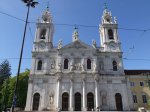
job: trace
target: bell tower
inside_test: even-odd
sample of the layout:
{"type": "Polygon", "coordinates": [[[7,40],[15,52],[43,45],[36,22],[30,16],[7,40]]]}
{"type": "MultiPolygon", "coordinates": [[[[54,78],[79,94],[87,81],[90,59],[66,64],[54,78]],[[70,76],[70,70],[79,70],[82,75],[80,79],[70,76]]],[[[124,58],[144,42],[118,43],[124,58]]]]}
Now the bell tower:
{"type": "Polygon", "coordinates": [[[44,12],[43,11],[42,17],[40,17],[37,21],[36,36],[35,34],[34,46],[33,51],[47,51],[53,48],[53,38],[54,30],[54,26],[52,22],[52,17],[50,13],[48,6],[44,12]]]}
{"type": "Polygon", "coordinates": [[[121,44],[118,37],[118,26],[116,17],[112,18],[111,12],[109,11],[108,11],[107,7],[106,7],[103,12],[103,15],[101,20],[101,24],[99,26],[100,35],[101,39],[101,47],[103,47],[104,51],[113,52],[121,52],[121,49],[120,44],[121,44]]]}

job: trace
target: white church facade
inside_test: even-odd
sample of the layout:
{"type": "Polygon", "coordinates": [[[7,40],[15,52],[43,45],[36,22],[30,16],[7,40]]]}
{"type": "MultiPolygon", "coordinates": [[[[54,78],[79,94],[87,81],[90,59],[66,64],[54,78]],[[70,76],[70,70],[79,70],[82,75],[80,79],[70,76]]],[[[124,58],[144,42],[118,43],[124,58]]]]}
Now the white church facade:
{"type": "Polygon", "coordinates": [[[53,47],[53,42],[54,26],[52,22],[52,18],[48,9],[46,9],[43,14],[41,19],[38,20],[32,54],[32,64],[29,78],[27,98],[26,104],[25,111],[63,111],[94,111],[98,110],[109,111],[126,111],[133,110],[133,104],[131,92],[127,83],[128,80],[125,76],[122,57],[121,44],[118,34],[118,26],[117,21],[115,17],[113,18],[110,12],[106,8],[103,13],[101,22],[99,26],[100,40],[101,45],[99,48],[96,44],[96,41],[92,40],[92,45],[88,45],[80,40],[79,35],[77,29],[73,32],[72,38],[72,42],[66,45],[62,45],[62,41],[60,41],[57,47],[53,47]]]}

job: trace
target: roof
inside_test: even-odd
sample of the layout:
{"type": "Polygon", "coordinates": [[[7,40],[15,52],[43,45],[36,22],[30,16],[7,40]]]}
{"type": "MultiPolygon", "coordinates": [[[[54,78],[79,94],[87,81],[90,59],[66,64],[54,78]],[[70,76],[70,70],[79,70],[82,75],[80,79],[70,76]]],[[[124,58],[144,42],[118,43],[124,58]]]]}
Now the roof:
{"type": "Polygon", "coordinates": [[[126,76],[127,75],[142,75],[148,73],[150,73],[150,70],[124,70],[126,76]]]}
{"type": "Polygon", "coordinates": [[[95,49],[91,46],[79,40],[72,42],[62,47],[62,51],[64,49],[76,48],[77,49],[81,48],[84,49],[88,49],[92,50],[95,49]]]}

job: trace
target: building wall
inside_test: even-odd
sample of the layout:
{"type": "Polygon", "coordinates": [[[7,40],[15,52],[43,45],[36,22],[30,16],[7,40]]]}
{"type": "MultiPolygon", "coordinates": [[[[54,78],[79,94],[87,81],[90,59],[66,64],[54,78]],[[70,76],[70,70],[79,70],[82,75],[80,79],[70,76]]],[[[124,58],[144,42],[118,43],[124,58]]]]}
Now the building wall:
{"type": "MultiPolygon", "coordinates": [[[[33,97],[35,93],[39,93],[40,95],[39,109],[40,111],[45,109],[48,110],[56,110],[57,108],[57,97],[59,96],[58,100],[60,111],[62,108],[62,94],[66,92],[68,93],[69,97],[69,101],[68,110],[74,109],[75,107],[75,101],[74,97],[75,93],[79,92],[81,95],[81,104],[82,110],[87,110],[87,95],[89,92],[93,93],[94,97],[94,110],[96,110],[96,93],[95,89],[96,89],[95,81],[94,77],[90,74],[86,76],[84,82],[85,80],[85,107],[84,109],[83,102],[83,94],[84,96],[83,89],[83,79],[81,75],[79,74],[74,74],[73,78],[72,76],[71,78],[70,75],[64,74],[63,75],[60,80],[60,85],[59,94],[58,96],[57,81],[57,77],[51,76],[44,76],[44,77],[41,75],[35,77],[31,76],[29,82],[28,95],[26,109],[24,110],[28,111],[32,111],[33,107],[32,108],[33,102],[33,97]],[[72,92],[74,93],[71,93],[71,85],[70,81],[71,81],[73,82],[72,86],[73,90],[72,92]],[[51,95],[53,98],[52,105],[49,103],[51,103],[50,99],[51,95]],[[70,108],[70,103],[72,103],[72,108],[70,108]],[[70,99],[70,96],[72,96],[72,99],[70,99]]],[[[123,110],[133,110],[132,103],[130,100],[131,100],[129,96],[132,95],[128,92],[127,88],[126,79],[125,80],[124,76],[116,76],[118,77],[110,76],[100,76],[98,82],[98,104],[101,109],[101,110],[112,111],[116,110],[116,104],[115,97],[116,93],[120,93],[122,97],[122,102],[123,110]],[[103,98],[104,94],[106,97],[105,101],[102,100],[104,100],[103,98]]]]}
{"type": "Polygon", "coordinates": [[[129,83],[132,94],[132,95],[136,95],[137,97],[137,103],[134,103],[135,110],[136,109],[138,109],[138,107],[143,107],[149,110],[150,108],[150,106],[148,102],[149,102],[150,98],[150,89],[148,85],[148,80],[150,79],[150,75],[138,74],[136,75],[127,75],[128,79],[129,79],[129,83]],[[142,95],[146,95],[147,102],[145,103],[143,103],[143,100],[142,95]],[[144,86],[140,86],[140,82],[143,82],[144,84],[144,86]]]}

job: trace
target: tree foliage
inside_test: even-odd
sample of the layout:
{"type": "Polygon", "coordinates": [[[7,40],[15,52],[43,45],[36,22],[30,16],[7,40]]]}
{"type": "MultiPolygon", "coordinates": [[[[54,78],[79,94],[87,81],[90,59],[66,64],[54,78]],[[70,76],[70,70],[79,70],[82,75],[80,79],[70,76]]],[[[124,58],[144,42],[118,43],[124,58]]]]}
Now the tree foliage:
{"type": "MultiPolygon", "coordinates": [[[[3,104],[3,107],[8,108],[10,108],[11,107],[14,93],[14,90],[16,82],[16,75],[15,77],[11,77],[7,80],[5,80],[2,86],[2,89],[0,91],[1,96],[0,98],[1,106],[0,106],[1,108],[3,104]]],[[[16,105],[18,107],[24,108],[25,107],[27,92],[28,84],[28,80],[29,70],[26,70],[26,71],[20,74],[19,77],[17,96],[17,100],[16,105]]]]}
{"type": "Polygon", "coordinates": [[[11,67],[8,60],[4,60],[0,65],[0,87],[2,85],[5,80],[6,79],[10,77],[11,73],[11,67]]]}

